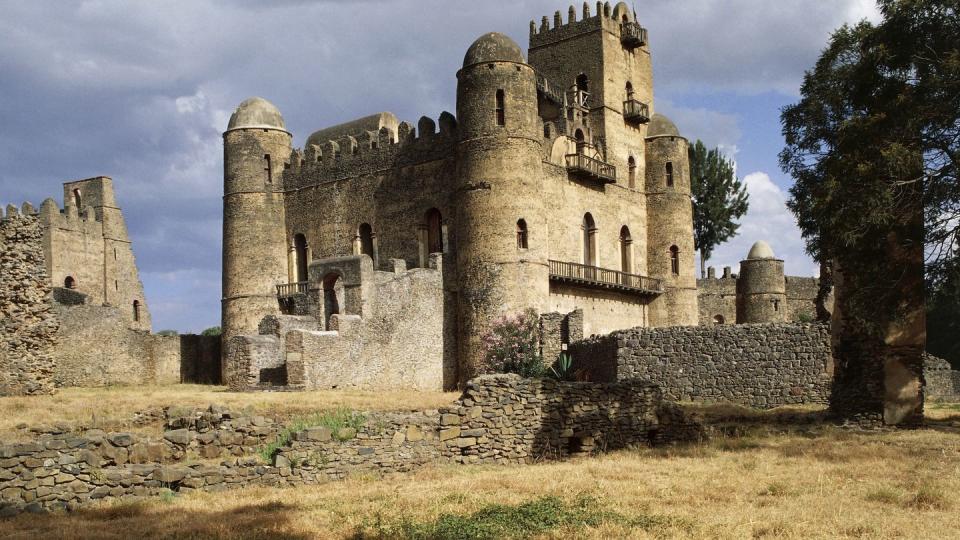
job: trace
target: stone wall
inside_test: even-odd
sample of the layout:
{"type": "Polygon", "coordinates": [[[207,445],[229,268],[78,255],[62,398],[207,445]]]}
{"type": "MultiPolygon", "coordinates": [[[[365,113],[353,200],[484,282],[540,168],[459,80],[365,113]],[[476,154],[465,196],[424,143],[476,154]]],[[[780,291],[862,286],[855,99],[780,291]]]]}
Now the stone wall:
{"type": "Polygon", "coordinates": [[[49,394],[55,390],[53,374],[57,366],[53,350],[59,325],[57,314],[50,308],[49,299],[52,290],[45,271],[42,244],[42,228],[34,216],[19,216],[15,207],[4,220],[0,215],[0,396],[15,395],[49,394]]]}
{"type": "Polygon", "coordinates": [[[937,401],[960,402],[960,370],[953,370],[948,361],[925,353],[923,371],[925,384],[924,393],[925,398],[937,401]]]}
{"type": "Polygon", "coordinates": [[[636,328],[582,341],[570,346],[575,370],[582,369],[595,381],[611,381],[637,378],[649,381],[659,386],[667,400],[714,402],[729,401],[757,407],[773,407],[790,404],[827,402],[830,393],[832,368],[829,327],[820,324],[789,323],[757,325],[729,325],[661,328],[636,328]]]}
{"type": "MultiPolygon", "coordinates": [[[[721,324],[737,324],[737,281],[742,278],[737,274],[731,273],[729,267],[725,268],[722,277],[715,277],[715,270],[711,267],[707,278],[697,279],[699,305],[699,325],[708,325],[718,324],[718,317],[721,324]]],[[[817,316],[816,303],[819,287],[819,279],[812,277],[785,276],[784,281],[786,296],[783,316],[787,322],[813,321],[817,316]]],[[[827,300],[827,306],[833,306],[832,294],[827,300]]]]}
{"type": "Polygon", "coordinates": [[[186,492],[199,489],[213,491],[250,486],[297,486],[323,483],[357,474],[388,474],[405,472],[429,464],[526,463],[635,445],[659,444],[697,440],[705,435],[702,426],[662,400],[655,386],[635,381],[609,384],[573,383],[522,379],[512,375],[495,375],[471,380],[461,398],[442,411],[350,414],[352,420],[332,429],[319,423],[293,432],[267,417],[239,416],[215,405],[205,410],[167,410],[162,438],[126,433],[106,433],[100,430],[72,431],[61,427],[35,426],[33,441],[0,445],[0,516],[62,508],[73,509],[101,499],[135,500],[171,492],[186,492]],[[268,443],[276,441],[278,446],[264,463],[268,443]]]}

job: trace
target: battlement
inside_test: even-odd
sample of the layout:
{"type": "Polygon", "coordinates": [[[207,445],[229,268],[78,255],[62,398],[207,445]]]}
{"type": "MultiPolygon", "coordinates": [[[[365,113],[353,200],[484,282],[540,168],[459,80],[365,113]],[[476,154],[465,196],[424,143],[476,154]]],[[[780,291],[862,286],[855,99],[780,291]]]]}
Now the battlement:
{"type": "Polygon", "coordinates": [[[318,180],[327,181],[359,176],[389,168],[415,164],[443,158],[450,155],[458,138],[457,121],[453,114],[444,111],[437,121],[425,116],[419,120],[416,128],[407,122],[399,122],[396,132],[386,127],[377,131],[366,131],[355,136],[349,135],[317,145],[312,143],[303,149],[295,149],[291,155],[289,167],[284,176],[284,189],[297,189],[315,184],[318,180]]]}
{"type": "Polygon", "coordinates": [[[632,23],[636,22],[635,14],[624,2],[620,2],[613,8],[609,2],[596,2],[595,14],[592,14],[589,2],[584,2],[581,12],[583,16],[578,21],[576,8],[572,5],[568,8],[565,24],[560,10],[556,11],[552,18],[552,25],[549,16],[543,16],[539,24],[533,19],[530,23],[530,50],[566,40],[576,36],[600,30],[605,30],[619,34],[621,23],[627,22],[632,23]]]}

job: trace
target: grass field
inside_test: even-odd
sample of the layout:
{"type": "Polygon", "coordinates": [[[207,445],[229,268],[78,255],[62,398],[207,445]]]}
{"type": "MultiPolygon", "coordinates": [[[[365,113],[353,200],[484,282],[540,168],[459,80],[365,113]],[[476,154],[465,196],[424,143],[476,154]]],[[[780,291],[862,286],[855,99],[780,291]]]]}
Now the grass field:
{"type": "MultiPolygon", "coordinates": [[[[817,413],[808,408],[749,414],[735,407],[698,407],[714,422],[740,421],[737,437],[719,437],[703,445],[665,449],[632,449],[592,458],[520,467],[430,467],[408,475],[385,478],[358,477],[317,487],[290,489],[250,489],[219,493],[195,493],[136,504],[107,504],[71,514],[20,517],[0,522],[0,538],[404,538],[960,538],[960,405],[928,405],[928,426],[922,429],[867,432],[844,430],[816,421],[817,413]]],[[[453,395],[403,395],[389,401],[381,394],[350,393],[266,395],[186,392],[179,398],[252,407],[330,407],[338,404],[371,409],[437,406],[450,401],[453,395]]],[[[143,402],[129,395],[120,401],[135,410],[143,402]]],[[[65,392],[62,396],[71,401],[82,396],[65,392]]],[[[11,407],[0,399],[4,414],[11,407]]]]}

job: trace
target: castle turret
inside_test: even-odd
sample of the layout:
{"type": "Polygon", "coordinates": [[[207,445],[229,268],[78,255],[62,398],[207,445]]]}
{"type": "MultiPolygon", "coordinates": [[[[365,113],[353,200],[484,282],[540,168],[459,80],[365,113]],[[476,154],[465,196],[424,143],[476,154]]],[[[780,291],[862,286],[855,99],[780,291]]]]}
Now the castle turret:
{"type": "Polygon", "coordinates": [[[782,322],[786,320],[786,297],[784,267],[784,261],[776,258],[770,246],[765,241],[758,241],[752,247],[746,259],[740,262],[740,273],[737,282],[737,300],[737,324],[782,322]]]}
{"type": "Polygon", "coordinates": [[[698,324],[698,303],[695,272],[690,173],[689,169],[688,142],[669,119],[656,113],[651,120],[646,141],[646,181],[648,225],[647,229],[648,263],[650,275],[663,280],[666,292],[651,305],[651,322],[656,326],[694,325],[698,324]]]}
{"type": "Polygon", "coordinates": [[[287,254],[285,237],[282,177],[285,165],[291,154],[291,134],[286,131],[283,118],[275,106],[262,98],[254,97],[242,102],[231,117],[224,137],[224,194],[222,304],[222,327],[224,339],[241,334],[255,334],[259,322],[264,316],[279,313],[276,285],[287,282],[287,254]]]}
{"type": "Polygon", "coordinates": [[[470,375],[482,354],[480,339],[495,318],[503,314],[516,314],[527,308],[539,309],[548,299],[547,228],[542,199],[542,137],[537,110],[536,76],[532,67],[526,63],[518,45],[505,35],[490,32],[476,40],[466,53],[463,67],[458,73],[457,105],[460,139],[457,150],[457,186],[454,197],[457,213],[455,224],[460,305],[460,346],[461,380],[470,375]]]}

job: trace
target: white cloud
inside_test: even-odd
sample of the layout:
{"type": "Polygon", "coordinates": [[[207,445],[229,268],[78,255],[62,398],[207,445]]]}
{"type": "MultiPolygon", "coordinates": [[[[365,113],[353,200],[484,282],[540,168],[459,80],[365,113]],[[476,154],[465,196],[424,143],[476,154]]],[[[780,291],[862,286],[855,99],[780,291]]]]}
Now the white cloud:
{"type": "Polygon", "coordinates": [[[707,265],[719,268],[731,266],[734,272],[738,272],[739,262],[745,258],[751,247],[758,240],[768,241],[777,257],[784,260],[786,275],[807,276],[816,276],[819,272],[819,268],[804,250],[804,243],[794,217],[786,206],[787,194],[771,180],[768,174],[763,172],[754,172],[746,176],[743,180],[749,194],[749,208],[747,214],[742,218],[738,235],[716,249],[707,265]]]}

